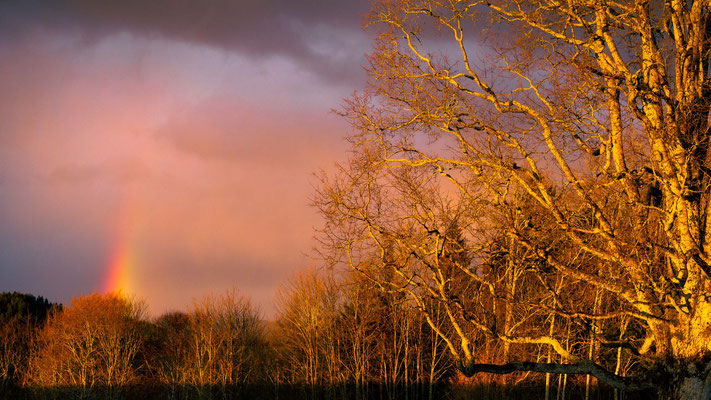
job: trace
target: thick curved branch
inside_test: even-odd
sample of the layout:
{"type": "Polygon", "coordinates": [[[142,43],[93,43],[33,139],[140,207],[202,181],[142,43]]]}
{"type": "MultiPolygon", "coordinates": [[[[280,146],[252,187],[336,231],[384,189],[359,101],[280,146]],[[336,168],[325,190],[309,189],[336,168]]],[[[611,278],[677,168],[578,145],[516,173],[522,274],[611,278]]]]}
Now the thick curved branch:
{"type": "Polygon", "coordinates": [[[517,372],[532,372],[562,374],[575,374],[592,375],[602,382],[614,388],[625,391],[634,391],[654,389],[656,387],[647,381],[644,376],[626,377],[622,377],[608,371],[596,363],[589,361],[584,361],[574,364],[543,363],[527,362],[513,362],[501,365],[491,364],[478,364],[474,363],[460,366],[463,373],[467,376],[472,376],[477,373],[482,372],[501,374],[507,374],[517,372]]]}

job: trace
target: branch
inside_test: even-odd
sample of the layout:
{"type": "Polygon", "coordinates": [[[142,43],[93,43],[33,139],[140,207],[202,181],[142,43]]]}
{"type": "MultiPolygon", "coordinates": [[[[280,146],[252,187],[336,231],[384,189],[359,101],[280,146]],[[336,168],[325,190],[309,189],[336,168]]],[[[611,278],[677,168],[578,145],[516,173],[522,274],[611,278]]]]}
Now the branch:
{"type": "Polygon", "coordinates": [[[532,372],[561,374],[592,375],[602,382],[614,388],[625,391],[635,391],[652,389],[656,388],[653,384],[647,381],[643,375],[631,377],[622,377],[608,371],[594,362],[585,360],[575,364],[540,363],[530,362],[513,362],[501,365],[491,364],[481,364],[471,363],[464,366],[460,365],[461,372],[467,376],[472,376],[477,373],[482,372],[501,374],[505,374],[530,371],[532,372]]]}
{"type": "Polygon", "coordinates": [[[653,337],[649,335],[643,344],[642,347],[638,348],[633,345],[629,342],[625,341],[608,341],[599,338],[598,340],[601,346],[611,348],[620,348],[627,349],[633,354],[637,356],[642,356],[648,352],[653,342],[653,337]]]}

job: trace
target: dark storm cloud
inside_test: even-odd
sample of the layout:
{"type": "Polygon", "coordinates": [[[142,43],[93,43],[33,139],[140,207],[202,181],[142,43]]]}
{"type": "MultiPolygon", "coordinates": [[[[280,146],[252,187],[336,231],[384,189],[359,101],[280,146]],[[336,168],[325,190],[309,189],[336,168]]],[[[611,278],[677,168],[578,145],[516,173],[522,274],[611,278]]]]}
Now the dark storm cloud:
{"type": "Polygon", "coordinates": [[[353,82],[361,77],[360,66],[367,44],[360,32],[361,15],[368,11],[367,0],[308,0],[304,1],[278,0],[251,1],[217,0],[195,1],[177,0],[28,0],[22,1],[0,0],[0,32],[7,37],[9,31],[27,31],[38,28],[63,31],[80,34],[90,41],[118,32],[125,32],[213,46],[259,57],[276,55],[290,58],[303,67],[332,81],[353,82]]]}

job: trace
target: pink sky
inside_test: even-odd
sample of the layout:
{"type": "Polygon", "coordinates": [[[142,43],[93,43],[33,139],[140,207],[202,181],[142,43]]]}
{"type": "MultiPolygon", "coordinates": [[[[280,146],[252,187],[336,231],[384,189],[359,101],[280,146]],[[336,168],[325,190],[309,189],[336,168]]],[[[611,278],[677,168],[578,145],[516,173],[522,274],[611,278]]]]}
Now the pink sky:
{"type": "MultiPolygon", "coordinates": [[[[321,223],[309,203],[315,172],[345,157],[347,124],[329,111],[360,86],[367,40],[357,27],[361,17],[349,8],[322,10],[321,19],[293,6],[279,17],[291,27],[280,43],[266,33],[262,50],[259,29],[268,29],[271,19],[244,30],[215,22],[215,31],[180,25],[183,18],[164,22],[130,17],[142,14],[140,7],[122,9],[65,5],[56,8],[37,0],[28,8],[9,3],[0,24],[10,22],[0,39],[0,290],[27,292],[65,303],[74,296],[102,289],[117,241],[128,241],[131,253],[129,293],[145,299],[152,314],[188,308],[193,298],[235,287],[247,295],[271,318],[274,291],[293,271],[308,266],[314,227],[321,223]]],[[[276,18],[267,10],[253,10],[254,17],[276,18]]],[[[280,1],[271,1],[262,7],[277,7],[280,1]]],[[[225,2],[214,0],[214,7],[226,7],[225,2]]],[[[303,5],[317,7],[318,0],[303,5]]]]}

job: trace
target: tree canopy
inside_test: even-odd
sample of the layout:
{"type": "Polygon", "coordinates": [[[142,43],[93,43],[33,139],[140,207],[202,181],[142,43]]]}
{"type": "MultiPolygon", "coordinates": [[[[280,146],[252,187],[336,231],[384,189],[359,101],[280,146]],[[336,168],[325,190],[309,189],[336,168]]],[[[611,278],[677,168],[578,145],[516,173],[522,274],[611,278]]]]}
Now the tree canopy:
{"type": "Polygon", "coordinates": [[[0,324],[6,324],[13,320],[22,321],[29,319],[36,323],[42,323],[46,319],[49,312],[53,307],[60,308],[58,304],[51,303],[46,299],[41,296],[37,297],[30,294],[24,294],[17,292],[4,292],[0,294],[0,324]]]}
{"type": "Polygon", "coordinates": [[[609,1],[511,0],[471,1],[393,0],[374,3],[367,24],[378,32],[369,59],[367,89],[347,100],[343,112],[354,127],[352,157],[335,175],[326,177],[316,200],[327,220],[321,240],[335,262],[345,262],[387,289],[405,293],[426,317],[431,314],[429,303],[445,307],[449,329],[438,330],[465,373],[529,371],[590,374],[619,389],[669,386],[676,397],[705,398],[711,397],[711,291],[709,118],[711,5],[705,1],[609,1]],[[491,364],[476,361],[482,337],[516,347],[547,346],[561,362],[520,359],[491,364]],[[571,331],[561,328],[561,319],[589,333],[590,347],[619,348],[646,365],[634,378],[620,375],[611,356],[565,343],[571,331]],[[452,257],[452,226],[464,232],[466,257],[452,257]],[[660,365],[672,374],[663,379],[652,379],[660,365]]]}

